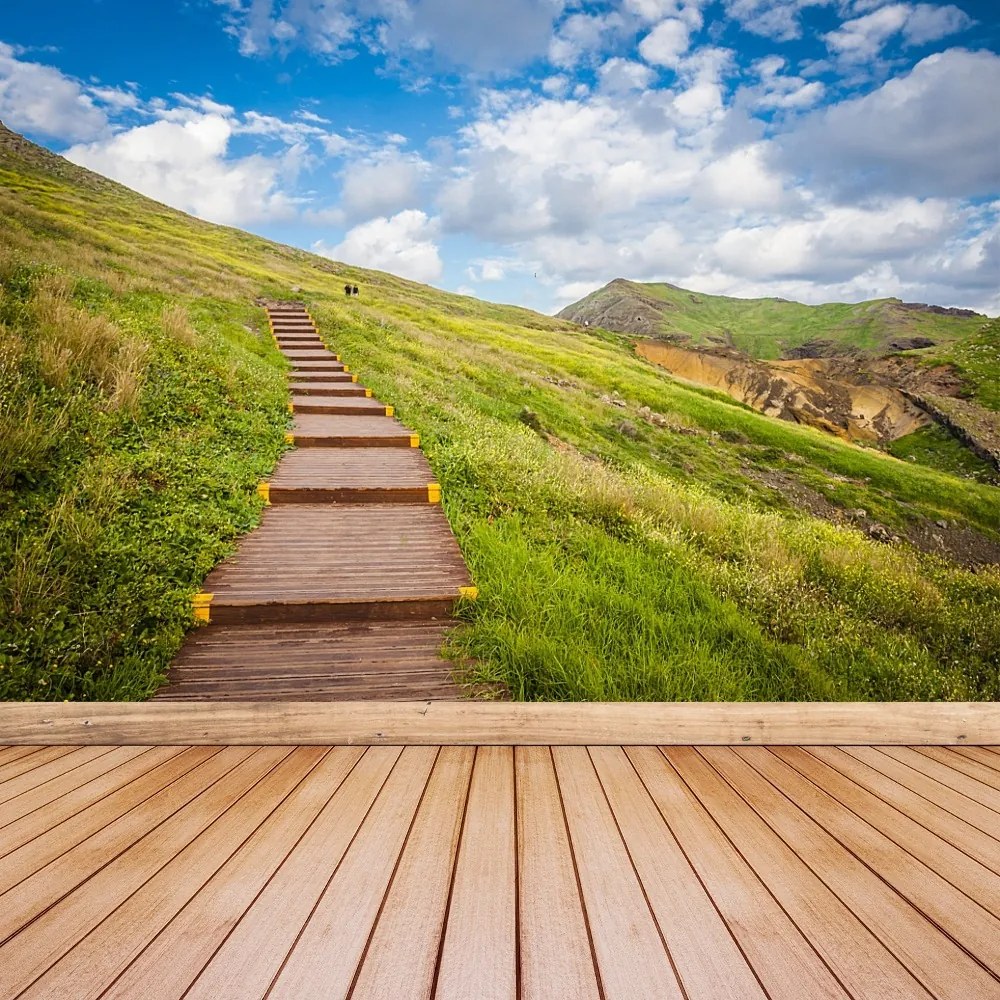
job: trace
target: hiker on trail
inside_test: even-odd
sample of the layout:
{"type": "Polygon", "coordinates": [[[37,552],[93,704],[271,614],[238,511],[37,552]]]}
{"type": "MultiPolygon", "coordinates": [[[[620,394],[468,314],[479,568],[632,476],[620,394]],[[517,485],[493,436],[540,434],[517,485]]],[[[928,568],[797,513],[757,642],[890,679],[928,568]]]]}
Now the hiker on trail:
{"type": "Polygon", "coordinates": [[[344,288],[345,296],[351,297],[352,293],[352,286],[349,284],[345,284],[344,288]]]}
{"type": "Polygon", "coordinates": [[[359,290],[358,286],[354,285],[353,287],[353,291],[352,292],[353,296],[358,296],[359,294],[359,290]]]}

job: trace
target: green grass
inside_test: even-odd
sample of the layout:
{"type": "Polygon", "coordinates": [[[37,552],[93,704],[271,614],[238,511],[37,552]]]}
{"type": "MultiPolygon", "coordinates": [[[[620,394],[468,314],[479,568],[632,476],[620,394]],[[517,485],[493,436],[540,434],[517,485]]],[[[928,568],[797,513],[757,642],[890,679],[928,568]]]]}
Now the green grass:
{"type": "Polygon", "coordinates": [[[976,455],[943,428],[935,424],[921,429],[896,440],[889,445],[888,452],[901,459],[918,463],[924,466],[938,469],[968,479],[996,484],[1000,476],[994,466],[976,455]]]}
{"type": "Polygon", "coordinates": [[[26,698],[140,698],[151,694],[191,620],[190,596],[208,570],[230,550],[233,539],[256,523],[260,509],[253,490],[281,450],[285,395],[281,365],[264,336],[248,334],[241,325],[249,310],[191,302],[191,328],[180,326],[176,299],[165,315],[166,296],[143,291],[114,298],[100,281],[67,278],[8,261],[0,288],[0,347],[6,359],[0,374],[0,480],[0,646],[0,696],[26,698]],[[69,357],[51,345],[74,342],[80,351],[69,357]],[[141,358],[141,366],[121,365],[123,358],[141,358]]]}
{"type": "Polygon", "coordinates": [[[833,303],[812,306],[777,298],[744,299],[691,292],[668,284],[617,282],[612,286],[601,289],[581,301],[586,306],[621,294],[631,286],[638,296],[655,298],[664,304],[662,333],[687,335],[694,344],[709,343],[711,338],[723,338],[752,357],[767,359],[779,358],[784,351],[817,339],[866,350],[877,350],[894,337],[924,336],[941,345],[949,345],[973,335],[983,324],[982,318],[955,317],[900,309],[899,301],[891,299],[873,300],[855,304],[833,303]]]}
{"type": "Polygon", "coordinates": [[[519,699],[908,699],[1000,697],[1000,574],[994,568],[972,573],[901,546],[878,546],[854,530],[809,517],[761,479],[772,472],[842,508],[862,507],[896,530],[916,520],[946,518],[1000,539],[1000,491],[961,477],[761,416],[719,394],[687,388],[635,356],[627,340],[519,309],[482,302],[330,261],[189,218],[41,154],[5,156],[0,145],[0,244],[8,246],[1,304],[4,373],[17,392],[4,394],[5,418],[32,447],[0,460],[0,589],[0,691],[7,697],[140,697],[152,690],[191,621],[188,599],[210,567],[259,516],[253,487],[278,456],[285,424],[282,362],[257,333],[264,315],[250,304],[256,295],[287,297],[298,287],[331,345],[422,439],[482,597],[463,607],[450,652],[476,660],[469,679],[503,684],[519,699]],[[53,279],[82,330],[97,317],[107,365],[74,363],[62,384],[51,384],[59,338],[45,319],[53,279]],[[360,300],[343,299],[347,280],[361,287],[360,300]]]}
{"type": "Polygon", "coordinates": [[[1000,317],[981,325],[974,335],[963,340],[934,351],[931,360],[935,363],[948,363],[954,366],[970,389],[971,398],[985,407],[1000,412],[1000,317]]]}

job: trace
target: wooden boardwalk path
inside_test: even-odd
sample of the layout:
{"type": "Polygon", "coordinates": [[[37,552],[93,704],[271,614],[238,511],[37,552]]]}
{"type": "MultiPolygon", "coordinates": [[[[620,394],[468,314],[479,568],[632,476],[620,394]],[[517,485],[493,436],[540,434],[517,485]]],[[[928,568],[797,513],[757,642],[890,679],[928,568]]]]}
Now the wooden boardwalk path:
{"type": "Polygon", "coordinates": [[[237,699],[436,699],[461,697],[462,692],[451,676],[451,665],[439,655],[456,600],[475,594],[466,566],[439,502],[441,491],[419,446],[419,437],[394,418],[393,408],[377,400],[324,344],[304,307],[286,303],[268,309],[273,336],[288,361],[294,427],[288,438],[296,447],[282,458],[270,483],[261,485],[269,503],[259,527],[241,541],[238,551],[208,575],[199,604],[210,625],[193,632],[174,661],[167,685],[155,696],[160,700],[237,699]]]}
{"type": "MultiPolygon", "coordinates": [[[[836,1000],[997,1000],[1000,989],[1000,751],[988,747],[499,745],[253,746],[223,745],[0,746],[0,1000],[328,998],[498,1000],[836,1000]]],[[[156,717],[142,723],[151,743],[156,717]]]]}

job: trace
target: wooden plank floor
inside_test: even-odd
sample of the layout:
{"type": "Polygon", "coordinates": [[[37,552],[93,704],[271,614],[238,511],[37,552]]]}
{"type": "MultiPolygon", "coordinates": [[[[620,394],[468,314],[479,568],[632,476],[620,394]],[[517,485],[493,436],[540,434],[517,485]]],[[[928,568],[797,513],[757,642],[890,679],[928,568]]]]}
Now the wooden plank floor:
{"type": "Polygon", "coordinates": [[[579,1000],[583,998],[643,998],[812,1000],[816,998],[992,1000],[1000,995],[1000,755],[996,748],[890,747],[625,747],[612,746],[0,747],[0,1000],[19,998],[421,998],[579,1000]]]}
{"type": "Polygon", "coordinates": [[[375,610],[386,619],[398,613],[410,617],[409,602],[433,604],[436,614],[447,616],[461,589],[470,584],[468,573],[451,531],[438,506],[426,503],[426,493],[421,504],[280,504],[266,510],[260,526],[242,540],[238,553],[215,568],[205,580],[205,589],[213,594],[212,621],[236,620],[259,611],[258,620],[308,621],[353,618],[369,619],[375,610]]]}
{"type": "Polygon", "coordinates": [[[212,624],[190,635],[157,697],[172,700],[326,700],[337,699],[432,700],[461,697],[464,693],[452,676],[453,666],[439,655],[455,603],[474,594],[466,565],[440,505],[441,493],[414,433],[393,417],[393,408],[376,399],[323,343],[311,318],[302,306],[287,305],[268,309],[273,335],[291,366],[289,377],[294,425],[288,439],[297,447],[282,458],[271,482],[260,487],[269,504],[259,527],[242,540],[236,553],[209,573],[196,605],[212,624]]]}
{"type": "Polygon", "coordinates": [[[449,626],[441,622],[403,622],[252,625],[232,626],[213,624],[198,630],[174,661],[169,674],[170,684],[159,697],[172,700],[245,700],[249,695],[284,700],[304,698],[311,701],[350,700],[368,697],[377,690],[381,700],[432,700],[456,698],[456,687],[443,670],[440,654],[449,626]]]}

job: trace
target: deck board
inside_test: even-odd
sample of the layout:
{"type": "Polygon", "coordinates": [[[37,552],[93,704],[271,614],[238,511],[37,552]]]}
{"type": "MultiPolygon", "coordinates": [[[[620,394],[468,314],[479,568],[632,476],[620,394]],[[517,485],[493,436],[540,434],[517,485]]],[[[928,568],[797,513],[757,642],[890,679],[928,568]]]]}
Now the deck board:
{"type": "MultiPolygon", "coordinates": [[[[1000,997],[998,915],[967,891],[994,878],[975,851],[996,842],[986,835],[961,852],[886,801],[900,787],[908,809],[943,809],[842,749],[782,747],[604,747],[101,747],[86,761],[75,747],[61,755],[0,753],[11,764],[39,755],[38,807],[0,828],[0,851],[13,830],[17,844],[0,858],[0,997],[181,1000],[281,997],[534,998],[728,997],[779,1000],[904,997],[1000,997]]],[[[909,761],[915,753],[961,776],[968,748],[906,749],[892,755],[909,761]]],[[[970,780],[1000,792],[1000,772],[981,764],[986,773],[970,780]]],[[[949,800],[953,809],[984,806],[964,795],[949,800]]]]}

